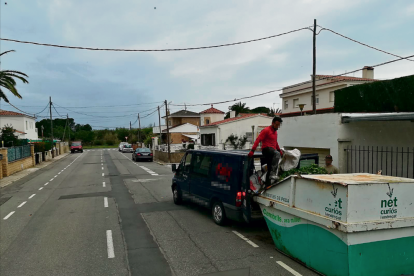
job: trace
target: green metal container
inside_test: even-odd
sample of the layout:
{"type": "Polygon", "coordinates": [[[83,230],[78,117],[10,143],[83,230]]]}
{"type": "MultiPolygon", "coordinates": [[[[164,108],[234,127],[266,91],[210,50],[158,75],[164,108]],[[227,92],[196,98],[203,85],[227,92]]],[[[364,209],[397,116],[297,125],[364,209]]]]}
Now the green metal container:
{"type": "Polygon", "coordinates": [[[277,249],[296,259],[311,268],[325,275],[351,276],[360,275],[373,275],[377,276],[404,275],[414,274],[414,179],[402,178],[368,174],[341,174],[337,175],[319,175],[297,176],[290,177],[271,187],[255,199],[260,206],[277,249]]]}

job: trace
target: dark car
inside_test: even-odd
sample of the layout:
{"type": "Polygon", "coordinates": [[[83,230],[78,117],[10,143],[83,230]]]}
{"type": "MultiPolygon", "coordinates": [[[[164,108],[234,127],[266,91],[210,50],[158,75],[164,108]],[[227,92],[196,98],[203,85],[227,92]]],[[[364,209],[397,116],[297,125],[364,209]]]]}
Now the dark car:
{"type": "Polygon", "coordinates": [[[132,154],[132,160],[135,161],[140,161],[138,160],[147,161],[153,161],[153,155],[150,149],[148,148],[137,148],[132,154]]]}
{"type": "MultiPolygon", "coordinates": [[[[185,153],[177,169],[175,164],[172,165],[172,169],[175,174],[172,180],[172,185],[173,199],[175,204],[181,204],[183,200],[189,200],[211,209],[213,219],[218,225],[223,225],[227,218],[232,220],[250,222],[263,217],[260,208],[257,203],[253,201],[253,194],[250,189],[250,177],[256,169],[253,158],[248,158],[248,151],[190,150],[185,153]]],[[[306,166],[313,163],[318,163],[318,154],[308,154],[301,157],[298,166],[306,166]]],[[[256,151],[254,158],[261,158],[262,154],[256,151]]]]}
{"type": "Polygon", "coordinates": [[[76,151],[84,152],[83,151],[82,143],[79,141],[75,141],[73,142],[72,142],[71,146],[70,150],[71,148],[71,153],[74,153],[76,151]]]}

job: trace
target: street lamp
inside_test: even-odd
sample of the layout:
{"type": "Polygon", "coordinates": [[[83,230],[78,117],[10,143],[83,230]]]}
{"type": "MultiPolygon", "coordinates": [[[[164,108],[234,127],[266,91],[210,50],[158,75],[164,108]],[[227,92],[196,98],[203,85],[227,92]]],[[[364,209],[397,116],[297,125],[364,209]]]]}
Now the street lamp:
{"type": "Polygon", "coordinates": [[[301,112],[301,116],[303,116],[302,112],[304,107],[306,104],[298,104],[299,107],[301,112]]]}

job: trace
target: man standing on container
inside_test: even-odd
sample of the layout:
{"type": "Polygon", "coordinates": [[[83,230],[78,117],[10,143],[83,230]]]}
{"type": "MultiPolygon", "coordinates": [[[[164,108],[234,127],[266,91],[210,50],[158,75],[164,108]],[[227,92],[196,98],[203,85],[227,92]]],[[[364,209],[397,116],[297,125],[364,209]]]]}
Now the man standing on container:
{"type": "Polygon", "coordinates": [[[325,158],[325,164],[324,168],[328,171],[329,174],[339,174],[339,169],[336,167],[332,165],[332,163],[333,159],[331,155],[327,155],[325,158]]]}
{"type": "Polygon", "coordinates": [[[272,124],[261,131],[254,144],[248,156],[251,158],[260,142],[262,142],[262,153],[266,163],[268,171],[265,185],[268,186],[271,184],[270,180],[272,179],[276,180],[277,178],[276,172],[279,160],[283,155],[283,151],[281,150],[277,141],[277,131],[283,121],[280,117],[277,116],[272,119],[272,124]]]}

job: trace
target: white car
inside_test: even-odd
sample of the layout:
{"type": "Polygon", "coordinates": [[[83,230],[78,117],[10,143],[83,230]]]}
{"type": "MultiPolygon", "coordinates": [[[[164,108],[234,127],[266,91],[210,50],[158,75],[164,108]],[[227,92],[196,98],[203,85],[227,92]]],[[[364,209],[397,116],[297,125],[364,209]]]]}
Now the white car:
{"type": "Polygon", "coordinates": [[[123,144],[122,152],[125,153],[132,153],[133,151],[132,145],[130,144],[125,144],[124,146],[123,144]]]}
{"type": "Polygon", "coordinates": [[[118,150],[121,152],[123,148],[124,145],[129,144],[126,142],[121,142],[119,145],[118,150]]]}

